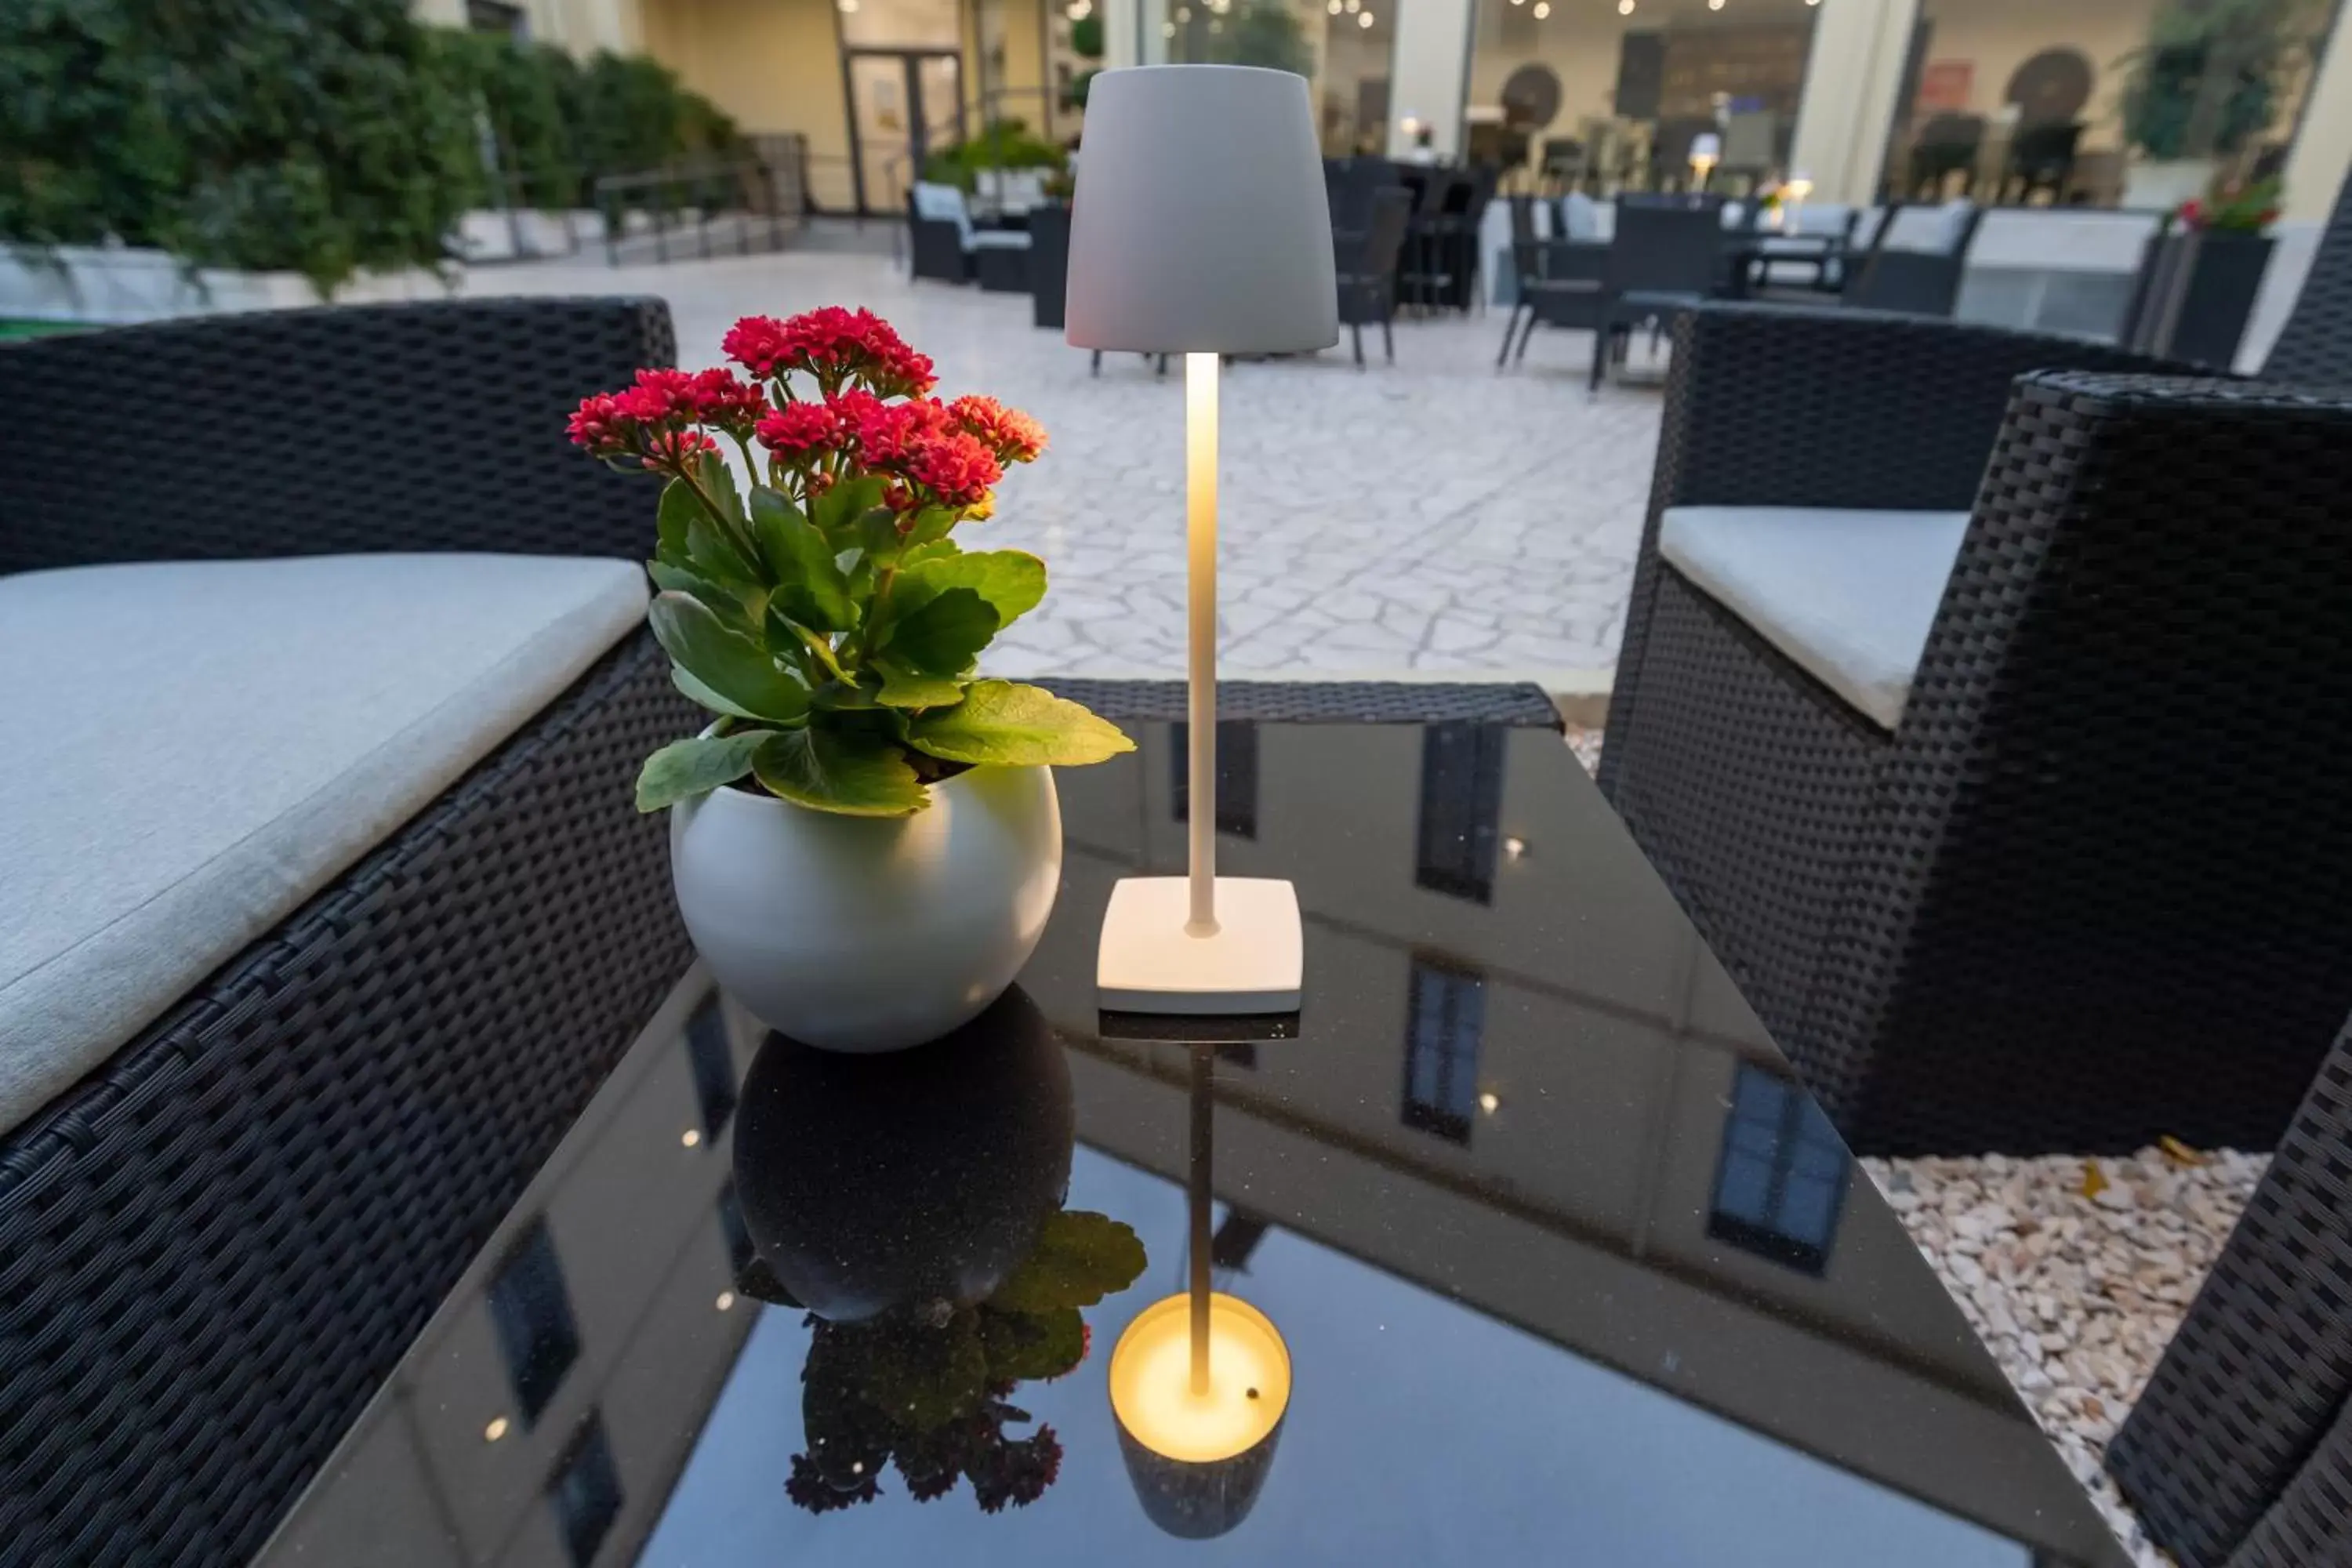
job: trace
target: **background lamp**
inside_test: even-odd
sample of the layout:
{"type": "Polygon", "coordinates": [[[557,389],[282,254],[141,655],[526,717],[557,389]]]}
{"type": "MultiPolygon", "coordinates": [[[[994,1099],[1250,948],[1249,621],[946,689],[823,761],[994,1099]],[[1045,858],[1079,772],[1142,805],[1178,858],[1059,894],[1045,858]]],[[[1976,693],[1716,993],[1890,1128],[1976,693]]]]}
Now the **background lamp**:
{"type": "Polygon", "coordinates": [[[1105,70],[1092,80],[1074,192],[1066,307],[1066,342],[1085,349],[1183,354],[1185,366],[1188,542],[1189,878],[1128,878],[1117,883],[1106,914],[1097,965],[1099,1005],[1135,1012],[1230,1014],[1286,1012],[1298,1007],[1303,952],[1296,892],[1288,882],[1214,874],[1217,398],[1221,355],[1311,353],[1339,341],[1331,224],[1306,79],[1291,72],[1229,66],[1168,66],[1105,70]]]}
{"type": "Polygon", "coordinates": [[[1711,171],[1720,160],[1722,146],[1720,135],[1714,132],[1702,132],[1693,137],[1688,154],[1688,162],[1697,184],[1704,187],[1711,171]]]}

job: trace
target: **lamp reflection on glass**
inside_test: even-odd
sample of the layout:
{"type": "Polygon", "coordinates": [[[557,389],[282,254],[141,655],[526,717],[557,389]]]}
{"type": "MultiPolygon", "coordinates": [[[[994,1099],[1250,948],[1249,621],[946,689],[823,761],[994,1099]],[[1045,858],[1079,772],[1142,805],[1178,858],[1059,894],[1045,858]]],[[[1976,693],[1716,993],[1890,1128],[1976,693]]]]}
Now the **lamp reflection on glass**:
{"type": "Polygon", "coordinates": [[[1148,1518],[1172,1536],[1203,1540],[1231,1531],[1249,1514],[1270,1467],[1292,1391],[1289,1350],[1270,1319],[1252,1305],[1212,1289],[1211,1180],[1213,1045],[1192,1045],[1188,1184],[1190,1288],[1145,1308],[1121,1334],[1109,1360],[1108,1392],[1129,1477],[1148,1518]]]}

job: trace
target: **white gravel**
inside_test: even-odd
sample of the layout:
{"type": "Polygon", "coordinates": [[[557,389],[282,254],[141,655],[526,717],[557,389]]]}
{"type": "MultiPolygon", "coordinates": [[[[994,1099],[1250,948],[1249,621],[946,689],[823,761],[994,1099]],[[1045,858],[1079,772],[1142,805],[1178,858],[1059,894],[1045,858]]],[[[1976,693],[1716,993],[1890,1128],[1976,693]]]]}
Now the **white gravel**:
{"type": "Polygon", "coordinates": [[[2169,1564],[2170,1558],[2151,1545],[2100,1465],[2105,1446],[2140,1392],[2268,1163],[2268,1156],[2224,1152],[2182,1159],[2151,1148],[2129,1158],[2088,1162],[2074,1157],[1871,1160],[1861,1161],[2077,1478],[2085,1485],[2137,1563],[2169,1564]]]}

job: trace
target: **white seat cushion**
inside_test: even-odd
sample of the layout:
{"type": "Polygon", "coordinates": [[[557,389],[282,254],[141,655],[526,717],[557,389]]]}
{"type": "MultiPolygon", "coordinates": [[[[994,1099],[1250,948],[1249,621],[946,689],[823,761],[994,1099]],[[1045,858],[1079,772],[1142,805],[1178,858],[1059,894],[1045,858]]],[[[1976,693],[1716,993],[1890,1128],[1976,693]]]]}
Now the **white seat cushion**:
{"type": "Polygon", "coordinates": [[[527,722],[643,619],[646,595],[641,569],[628,562],[508,555],[392,554],[87,567],[0,577],[0,750],[11,762],[0,773],[0,1131],[15,1124],[89,1072],[229,958],[286,918],[527,722]]]}
{"type": "Polygon", "coordinates": [[[1664,511],[1659,539],[1659,555],[1697,588],[1738,616],[1766,641],[1878,725],[1892,731],[1900,721],[1918,663],[1967,529],[1969,513],[1759,507],[1680,507],[1664,511]]]}
{"type": "Polygon", "coordinates": [[[967,249],[1028,249],[1033,238],[1028,232],[1016,230],[973,229],[968,237],[967,249]]]}

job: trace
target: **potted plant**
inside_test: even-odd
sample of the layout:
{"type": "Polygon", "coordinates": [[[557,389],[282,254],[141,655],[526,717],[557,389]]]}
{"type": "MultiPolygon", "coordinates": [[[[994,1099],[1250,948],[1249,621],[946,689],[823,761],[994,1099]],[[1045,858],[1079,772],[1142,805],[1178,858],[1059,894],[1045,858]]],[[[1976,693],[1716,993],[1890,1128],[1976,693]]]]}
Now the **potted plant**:
{"type": "Polygon", "coordinates": [[[2137,156],[2126,172],[2125,206],[2172,210],[2208,188],[2222,167],[2268,131],[2291,72],[2305,63],[2324,17],[2308,0],[2176,0],[2154,15],[2146,44],[2116,63],[2127,73],[2118,100],[2125,141],[2137,156]]]}
{"type": "Polygon", "coordinates": [[[2151,353],[2230,369],[2264,278],[2273,243],[2267,231],[2279,216],[2280,182],[2271,179],[2244,184],[2219,181],[2205,197],[2184,202],[2149,242],[2125,342],[2151,353]]]}
{"type": "Polygon", "coordinates": [[[989,517],[1004,465],[1034,460],[1046,438],[1033,420],[986,397],[932,398],[933,365],[871,312],[828,308],[783,321],[749,316],[726,333],[723,351],[743,370],[641,370],[633,387],[585,398],[570,422],[572,440],[608,464],[664,474],[649,619],[680,690],[716,716],[708,730],[656,752],[636,784],[639,810],[670,810],[674,885],[688,932],[719,981],[772,1027],[823,1048],[885,1051],[934,1038],[972,1017],[1007,987],[1040,936],[1058,886],[1062,840],[1050,767],[1094,763],[1133,747],[1118,728],[1037,687],[977,677],[974,662],[997,632],[1043,598],[1045,564],[1019,550],[964,551],[956,531],[989,517]],[[722,440],[751,482],[740,488],[722,440]]]}

